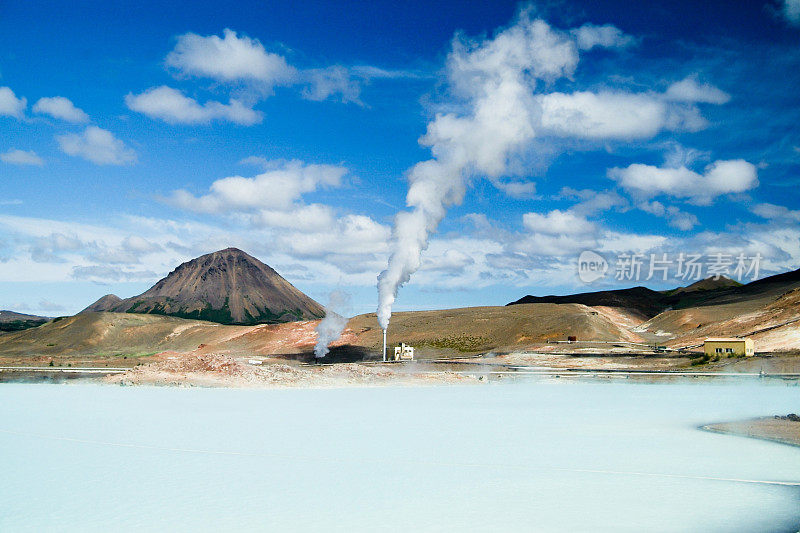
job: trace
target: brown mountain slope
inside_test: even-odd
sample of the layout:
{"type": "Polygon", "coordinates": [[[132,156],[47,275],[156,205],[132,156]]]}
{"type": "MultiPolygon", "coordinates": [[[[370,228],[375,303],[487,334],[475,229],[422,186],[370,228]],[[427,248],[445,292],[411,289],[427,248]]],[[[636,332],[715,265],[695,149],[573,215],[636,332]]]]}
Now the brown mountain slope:
{"type": "MultiPolygon", "coordinates": [[[[419,348],[423,355],[427,352],[477,352],[491,350],[521,349],[553,340],[566,340],[568,336],[575,336],[581,340],[642,342],[641,338],[620,325],[601,309],[596,309],[580,304],[560,304],[544,303],[494,307],[478,307],[431,311],[399,312],[393,314],[388,336],[390,344],[405,342],[419,348]]],[[[344,340],[351,344],[379,350],[382,343],[382,335],[374,314],[356,316],[349,321],[344,340]]]]}
{"type": "Polygon", "coordinates": [[[224,326],[203,321],[196,321],[164,316],[118,313],[102,313],[86,312],[74,316],[57,319],[37,328],[8,334],[0,336],[0,355],[11,357],[125,355],[157,352],[166,350],[189,351],[197,348],[201,343],[237,334],[249,328],[241,326],[224,326]]]}
{"type": "Polygon", "coordinates": [[[266,264],[238,249],[230,248],[205,255],[182,264],[143,294],[114,303],[112,294],[102,298],[85,310],[157,314],[212,321],[224,324],[244,324],[277,323],[320,318],[325,314],[320,305],[297,289],[266,264]]]}

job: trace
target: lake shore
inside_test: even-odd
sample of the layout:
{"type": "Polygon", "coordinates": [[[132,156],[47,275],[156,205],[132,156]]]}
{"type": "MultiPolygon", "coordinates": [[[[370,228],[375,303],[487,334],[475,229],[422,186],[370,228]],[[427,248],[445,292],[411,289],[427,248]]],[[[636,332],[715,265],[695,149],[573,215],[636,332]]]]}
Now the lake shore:
{"type": "Polygon", "coordinates": [[[141,385],[201,387],[254,388],[332,388],[374,386],[401,386],[478,383],[485,379],[479,373],[467,374],[448,371],[432,371],[421,368],[352,363],[344,364],[290,364],[272,361],[261,364],[251,364],[242,359],[219,355],[188,356],[177,353],[164,360],[135,367],[125,372],[108,375],[101,379],[106,383],[133,386],[141,385]]]}
{"type": "Polygon", "coordinates": [[[800,447],[800,422],[782,416],[778,417],[774,416],[738,421],[709,424],[700,427],[702,430],[733,435],[742,436],[781,443],[800,447]]]}

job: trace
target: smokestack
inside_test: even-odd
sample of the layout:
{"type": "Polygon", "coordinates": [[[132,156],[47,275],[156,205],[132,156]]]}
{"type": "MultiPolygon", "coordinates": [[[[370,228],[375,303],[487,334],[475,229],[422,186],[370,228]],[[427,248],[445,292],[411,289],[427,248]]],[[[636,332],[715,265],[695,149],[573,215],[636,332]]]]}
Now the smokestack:
{"type": "Polygon", "coordinates": [[[387,336],[387,330],[383,328],[383,362],[386,362],[387,358],[387,340],[386,342],[387,336]]]}

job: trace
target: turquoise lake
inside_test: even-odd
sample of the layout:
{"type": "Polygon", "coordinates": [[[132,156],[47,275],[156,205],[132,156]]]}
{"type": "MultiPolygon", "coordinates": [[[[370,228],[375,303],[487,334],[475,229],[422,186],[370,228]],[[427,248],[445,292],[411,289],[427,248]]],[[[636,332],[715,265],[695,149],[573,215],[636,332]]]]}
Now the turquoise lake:
{"type": "Polygon", "coordinates": [[[800,482],[800,448],[697,430],[699,424],[800,411],[800,388],[780,382],[638,384],[620,381],[535,380],[472,386],[272,390],[193,389],[88,385],[0,384],[0,531],[693,531],[797,531],[800,527],[800,487],[760,483],[764,481],[800,482]]]}

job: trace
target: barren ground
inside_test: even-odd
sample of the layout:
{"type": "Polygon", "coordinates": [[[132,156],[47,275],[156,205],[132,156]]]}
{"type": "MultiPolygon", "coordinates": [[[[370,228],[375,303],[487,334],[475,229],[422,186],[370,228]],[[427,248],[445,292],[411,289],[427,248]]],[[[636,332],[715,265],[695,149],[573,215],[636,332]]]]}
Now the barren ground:
{"type": "Polygon", "coordinates": [[[136,367],[123,374],[115,374],[103,378],[108,383],[127,385],[153,385],[270,388],[333,388],[357,386],[393,386],[462,383],[476,383],[483,380],[480,376],[448,372],[419,371],[405,366],[390,367],[353,363],[348,364],[310,365],[289,364],[275,361],[266,361],[259,365],[254,365],[243,359],[211,354],[204,355],[164,353],[161,360],[136,367]]]}

